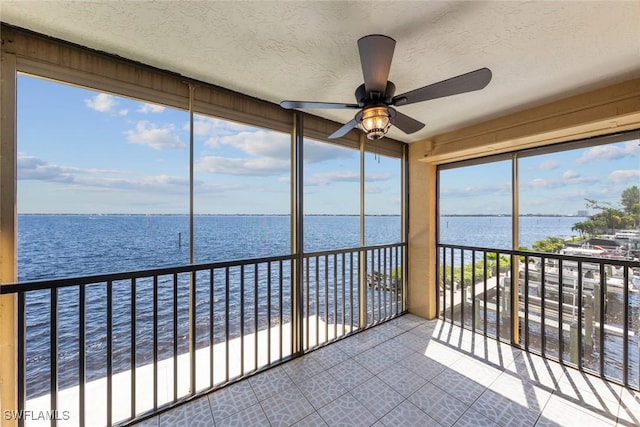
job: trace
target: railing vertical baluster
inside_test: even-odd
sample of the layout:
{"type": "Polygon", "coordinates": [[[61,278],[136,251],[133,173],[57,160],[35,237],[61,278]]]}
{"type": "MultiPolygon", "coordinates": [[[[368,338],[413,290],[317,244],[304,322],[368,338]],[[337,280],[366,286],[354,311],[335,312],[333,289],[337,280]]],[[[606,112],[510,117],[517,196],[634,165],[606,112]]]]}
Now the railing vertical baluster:
{"type": "MultiPolygon", "coordinates": [[[[442,285],[442,304],[441,311],[443,320],[446,320],[446,300],[447,292],[446,281],[447,277],[446,270],[446,248],[441,246],[442,254],[442,263],[437,265],[439,266],[437,270],[438,280],[437,282],[442,285]],[[443,267],[440,269],[440,265],[443,267]]],[[[438,255],[440,252],[438,250],[438,255]]]]}
{"type": "Polygon", "coordinates": [[[392,276],[390,267],[387,263],[387,252],[389,248],[383,248],[383,262],[385,274],[384,285],[383,297],[384,307],[384,318],[386,319],[388,318],[387,299],[387,293],[390,291],[391,279],[392,276]]]}
{"type": "Polygon", "coordinates": [[[376,283],[375,274],[375,262],[376,254],[375,250],[371,250],[371,268],[370,272],[371,282],[371,287],[368,292],[370,292],[371,298],[371,322],[368,322],[368,325],[373,324],[376,322],[375,316],[376,309],[375,298],[376,293],[375,288],[375,281],[376,283]]]}
{"type": "MultiPolygon", "coordinates": [[[[403,311],[408,309],[408,301],[407,297],[408,285],[408,276],[405,276],[402,282],[402,290],[403,288],[402,297],[402,301],[401,306],[403,311]]],[[[403,271],[409,272],[408,263],[409,263],[408,258],[408,244],[404,243],[401,249],[401,259],[403,271]]]]}
{"type": "MultiPolygon", "coordinates": [[[[50,404],[52,410],[57,410],[58,406],[58,289],[53,287],[50,291],[50,338],[51,342],[50,351],[50,404]]],[[[55,417],[52,417],[51,422],[51,426],[55,426],[56,422],[55,417]]]]}
{"type": "Polygon", "coordinates": [[[212,267],[209,271],[209,299],[210,297],[209,306],[209,345],[210,379],[209,385],[211,389],[215,383],[214,372],[214,366],[215,368],[214,359],[215,333],[214,325],[215,315],[214,311],[215,295],[215,275],[214,270],[212,267]]]}
{"type": "Polygon", "coordinates": [[[85,406],[86,380],[86,315],[86,290],[85,285],[79,285],[79,298],[78,302],[79,312],[78,324],[79,332],[78,340],[79,368],[78,376],[79,386],[79,425],[85,425],[85,417],[86,419],[85,406]]]}
{"type": "MultiPolygon", "coordinates": [[[[310,288],[311,290],[310,281],[310,274],[311,266],[310,268],[311,257],[306,257],[306,267],[305,271],[306,277],[305,289],[306,305],[306,310],[304,314],[306,332],[305,336],[305,340],[306,344],[305,349],[311,348],[310,341],[310,288]]],[[[317,258],[316,261],[317,264],[317,258]]]]}
{"type": "MultiPolygon", "coordinates": [[[[399,267],[401,263],[398,258],[398,246],[395,246],[392,252],[394,256],[394,261],[392,264],[394,267],[395,278],[394,283],[394,290],[392,304],[396,305],[395,306],[394,313],[392,314],[396,315],[399,313],[398,306],[399,294],[398,289],[399,283],[401,279],[400,278],[403,273],[402,269],[399,267]]],[[[436,297],[436,305],[439,298],[436,297]]],[[[436,313],[438,312],[436,308],[436,313]]]]}
{"type": "Polygon", "coordinates": [[[131,328],[130,345],[131,371],[130,382],[130,414],[131,418],[134,418],[136,413],[135,409],[136,405],[136,305],[137,283],[135,278],[131,278],[131,285],[130,298],[131,296],[130,311],[131,328]]]}
{"type": "Polygon", "coordinates": [[[158,289],[159,283],[157,274],[153,278],[153,327],[153,405],[154,409],[158,407],[158,322],[158,289]]]}
{"type": "Polygon", "coordinates": [[[368,323],[368,310],[367,306],[368,302],[367,270],[368,266],[368,259],[366,250],[361,250],[360,253],[362,257],[362,265],[360,270],[362,273],[363,277],[360,277],[360,282],[364,285],[359,289],[363,294],[360,299],[363,305],[360,309],[364,316],[362,324],[359,325],[359,327],[364,329],[368,323]]]}
{"type": "Polygon", "coordinates": [[[112,364],[113,342],[113,296],[112,281],[107,281],[107,333],[106,343],[107,359],[107,391],[106,395],[107,401],[107,406],[106,410],[107,420],[106,424],[109,426],[112,425],[112,390],[113,368],[112,364]]]}
{"type": "Polygon", "coordinates": [[[196,361],[197,339],[197,273],[195,269],[190,272],[189,295],[189,357],[190,361],[189,366],[189,393],[192,397],[196,392],[196,384],[197,366],[196,361]]]}
{"type": "Polygon", "coordinates": [[[559,362],[564,365],[564,332],[563,325],[564,327],[563,314],[564,299],[563,290],[563,274],[563,260],[559,258],[558,263],[558,342],[559,362]]]}
{"type": "Polygon", "coordinates": [[[244,361],[245,355],[244,351],[245,319],[245,273],[244,264],[241,264],[240,267],[240,375],[244,375],[244,361]]]}
{"type": "Polygon", "coordinates": [[[281,360],[283,356],[283,261],[279,259],[279,360],[281,360]]]}
{"type": "Polygon", "coordinates": [[[623,278],[623,298],[624,304],[623,348],[623,383],[625,387],[629,387],[629,317],[630,319],[629,310],[629,267],[624,267],[623,278]]]}
{"type": "Polygon", "coordinates": [[[578,301],[577,318],[578,340],[578,361],[577,365],[579,370],[583,370],[583,313],[584,309],[583,304],[583,276],[582,278],[583,268],[582,261],[577,261],[577,297],[578,301]]]}
{"type": "MultiPolygon", "coordinates": [[[[525,350],[529,352],[529,342],[530,338],[529,333],[530,330],[529,325],[529,256],[525,254],[524,276],[524,301],[525,309],[524,307],[525,327],[524,331],[525,333],[525,350]]],[[[519,277],[518,282],[519,284],[519,277]]]]}
{"type": "Polygon", "coordinates": [[[461,249],[460,254],[460,322],[462,328],[465,324],[464,307],[465,302],[464,283],[464,253],[465,255],[464,249],[461,249]]]}
{"type": "MultiPolygon", "coordinates": [[[[291,299],[290,308],[289,312],[291,321],[292,329],[290,334],[292,338],[295,331],[296,339],[290,339],[290,354],[293,355],[299,351],[304,351],[304,348],[301,348],[304,344],[305,337],[302,331],[302,338],[297,330],[302,329],[305,316],[308,320],[308,313],[304,314],[303,302],[301,305],[298,300],[291,299]],[[297,348],[293,348],[297,341],[297,348]],[[295,313],[297,308],[300,313],[295,313]]],[[[294,264],[297,270],[302,265],[304,265],[304,254],[302,254],[294,260],[293,259],[289,261],[289,270],[291,275],[289,288],[291,297],[298,294],[298,298],[302,298],[302,290],[303,286],[297,285],[295,282],[302,276],[296,269],[294,274],[294,264]]]]}
{"type": "Polygon", "coordinates": [[[271,365],[271,324],[272,296],[271,292],[272,276],[271,278],[272,272],[271,262],[268,262],[267,265],[267,365],[271,365]]]}
{"type": "Polygon", "coordinates": [[[501,313],[501,307],[500,300],[501,296],[500,291],[500,253],[496,251],[496,287],[495,285],[496,293],[496,338],[499,342],[500,338],[500,329],[501,325],[500,321],[501,313]]]}
{"type": "Polygon", "coordinates": [[[385,278],[383,269],[381,267],[381,249],[379,248],[376,250],[377,254],[377,265],[379,277],[378,280],[378,287],[376,292],[377,296],[377,307],[378,317],[377,321],[380,322],[382,317],[382,313],[381,296],[382,291],[381,289],[384,285],[385,278]]]}
{"type": "Polygon", "coordinates": [[[319,287],[320,289],[319,280],[319,263],[320,257],[316,255],[315,260],[315,317],[316,315],[315,330],[316,338],[315,345],[317,346],[319,343],[319,287]]]}
{"type": "Polygon", "coordinates": [[[486,337],[488,333],[488,318],[487,314],[488,310],[488,286],[487,282],[488,278],[488,267],[487,263],[488,259],[486,251],[483,251],[483,335],[486,337]]]}
{"type": "Polygon", "coordinates": [[[599,264],[600,278],[600,286],[599,293],[600,291],[599,312],[599,348],[600,352],[599,369],[600,378],[604,376],[605,346],[605,302],[607,294],[605,264],[601,261],[599,264]]]}
{"type": "Polygon", "coordinates": [[[334,253],[333,261],[334,269],[333,267],[334,273],[334,285],[333,289],[334,303],[334,317],[333,315],[334,323],[334,339],[338,337],[337,324],[338,326],[338,272],[337,274],[338,268],[337,255],[338,254],[334,253]]]}
{"type": "Polygon", "coordinates": [[[173,401],[177,400],[178,390],[178,277],[177,273],[173,273],[173,278],[173,345],[173,401]]]}
{"type": "Polygon", "coordinates": [[[230,336],[230,322],[229,318],[230,304],[229,300],[230,294],[230,273],[228,265],[225,269],[225,287],[224,285],[225,293],[225,382],[229,382],[230,372],[229,366],[230,354],[229,348],[230,336]]]}
{"type": "Polygon", "coordinates": [[[475,332],[477,328],[476,309],[476,270],[475,266],[476,262],[476,251],[475,248],[472,252],[471,284],[472,290],[471,289],[472,296],[471,294],[472,304],[472,313],[471,317],[472,321],[472,331],[475,332]]]}
{"type": "Polygon", "coordinates": [[[259,276],[258,262],[254,266],[254,329],[254,369],[257,370],[258,368],[258,339],[259,317],[258,311],[259,285],[258,274],[259,276]]]}
{"type": "Polygon", "coordinates": [[[346,306],[345,302],[346,294],[345,289],[346,279],[345,252],[343,252],[341,255],[342,261],[341,259],[342,265],[342,320],[341,318],[342,324],[342,335],[346,335],[346,323],[345,310],[346,306]]]}
{"type": "Polygon", "coordinates": [[[350,332],[353,332],[354,320],[354,271],[353,260],[354,262],[353,252],[350,252],[350,332]]]}
{"type": "MultiPolygon", "coordinates": [[[[18,313],[21,313],[22,315],[17,316],[18,326],[17,336],[18,342],[18,349],[17,372],[18,378],[17,391],[18,395],[17,398],[18,410],[22,411],[26,409],[26,319],[27,315],[26,306],[26,296],[25,292],[18,292],[18,313]]],[[[24,427],[25,421],[24,417],[19,417],[18,422],[18,427],[24,427]]],[[[81,415],[84,415],[84,410],[82,410],[81,415]]],[[[83,394],[80,401],[83,402],[83,394]]]]}
{"type": "MultiPolygon", "coordinates": [[[[444,248],[438,244],[436,247],[436,267],[435,271],[436,281],[436,312],[439,319],[441,316],[444,321],[445,319],[445,309],[443,308],[444,296],[443,301],[441,304],[440,297],[440,291],[444,295],[445,288],[444,283],[444,267],[442,263],[442,257],[441,253],[444,253],[444,248]]],[[[403,275],[406,274],[403,270],[403,275]]]]}
{"type": "Polygon", "coordinates": [[[546,277],[545,275],[546,271],[546,259],[543,255],[540,258],[541,265],[540,268],[541,277],[540,275],[540,290],[541,306],[540,310],[541,314],[540,328],[541,338],[541,353],[544,358],[546,351],[546,295],[545,297],[546,277]]]}
{"type": "Polygon", "coordinates": [[[519,329],[521,329],[519,319],[519,274],[519,258],[517,258],[515,254],[511,253],[510,255],[509,276],[511,277],[509,289],[509,297],[506,303],[508,310],[510,322],[508,322],[509,328],[510,343],[515,344],[520,342],[520,336],[519,329]],[[518,330],[514,327],[517,326],[518,330]]]}
{"type": "Polygon", "coordinates": [[[451,260],[450,261],[451,265],[450,272],[450,284],[451,282],[450,289],[450,322],[454,325],[454,317],[455,299],[454,301],[455,294],[454,271],[455,260],[454,253],[454,249],[452,246],[450,249],[450,256],[451,260]]]}
{"type": "Polygon", "coordinates": [[[329,260],[328,255],[325,255],[324,260],[325,258],[325,263],[324,292],[325,300],[324,304],[325,324],[325,342],[329,340],[329,293],[328,295],[329,289],[329,285],[328,287],[329,281],[328,268],[329,260]]]}

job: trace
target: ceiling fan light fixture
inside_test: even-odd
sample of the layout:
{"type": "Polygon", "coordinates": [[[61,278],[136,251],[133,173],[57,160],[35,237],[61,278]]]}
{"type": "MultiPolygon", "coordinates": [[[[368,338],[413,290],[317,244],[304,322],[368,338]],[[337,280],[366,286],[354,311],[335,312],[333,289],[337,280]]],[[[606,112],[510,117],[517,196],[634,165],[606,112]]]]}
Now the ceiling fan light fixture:
{"type": "Polygon", "coordinates": [[[392,124],[392,116],[389,109],[384,106],[377,106],[364,109],[359,118],[359,126],[365,133],[367,138],[371,140],[375,140],[383,138],[392,124]]]}

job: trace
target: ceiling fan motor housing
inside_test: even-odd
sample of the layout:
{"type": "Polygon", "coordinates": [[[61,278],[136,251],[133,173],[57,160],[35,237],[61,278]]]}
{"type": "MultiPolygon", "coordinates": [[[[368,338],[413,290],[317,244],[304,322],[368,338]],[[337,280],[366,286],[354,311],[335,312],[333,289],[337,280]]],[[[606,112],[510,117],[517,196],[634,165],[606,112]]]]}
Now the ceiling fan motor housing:
{"type": "Polygon", "coordinates": [[[355,94],[356,101],[359,107],[362,108],[366,106],[370,106],[381,102],[387,105],[391,105],[393,101],[393,97],[395,93],[396,88],[394,83],[390,81],[387,81],[385,92],[382,94],[378,92],[371,92],[367,93],[364,83],[357,87],[355,94]]]}

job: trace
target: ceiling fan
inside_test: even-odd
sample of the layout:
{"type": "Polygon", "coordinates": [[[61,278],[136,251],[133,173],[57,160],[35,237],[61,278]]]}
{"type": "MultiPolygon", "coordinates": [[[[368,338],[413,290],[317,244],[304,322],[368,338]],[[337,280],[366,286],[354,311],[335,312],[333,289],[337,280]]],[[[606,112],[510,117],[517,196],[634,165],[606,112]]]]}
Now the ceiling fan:
{"type": "Polygon", "coordinates": [[[396,41],[388,36],[380,35],[368,35],[357,40],[364,81],[355,91],[356,104],[323,102],[283,101],[279,104],[286,109],[359,109],[354,118],[330,135],[330,139],[340,138],[356,127],[364,131],[369,140],[381,139],[392,125],[409,134],[419,131],[426,125],[392,108],[419,102],[483,89],[491,81],[492,73],[488,68],[483,68],[395,96],[395,86],[388,78],[396,41]]]}

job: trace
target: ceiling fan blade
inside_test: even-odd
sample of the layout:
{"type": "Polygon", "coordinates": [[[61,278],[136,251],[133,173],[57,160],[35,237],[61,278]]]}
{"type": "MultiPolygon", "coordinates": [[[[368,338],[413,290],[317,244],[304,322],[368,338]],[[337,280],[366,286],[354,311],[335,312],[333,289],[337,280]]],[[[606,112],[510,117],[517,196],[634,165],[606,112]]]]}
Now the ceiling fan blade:
{"type": "Polygon", "coordinates": [[[320,102],[293,101],[282,101],[280,104],[281,107],[287,109],[348,109],[359,108],[357,104],[336,103],[320,102]]]}
{"type": "Polygon", "coordinates": [[[393,97],[392,101],[392,105],[398,106],[420,102],[424,101],[483,89],[491,81],[492,73],[488,68],[483,68],[417,89],[393,97]]]}
{"type": "Polygon", "coordinates": [[[392,59],[396,42],[392,38],[382,35],[369,35],[358,40],[358,45],[366,92],[369,94],[372,92],[378,92],[381,98],[384,95],[386,88],[392,59]]]}
{"type": "Polygon", "coordinates": [[[350,121],[328,136],[329,139],[334,139],[339,138],[346,135],[347,133],[357,126],[357,122],[355,118],[350,121]]]}
{"type": "Polygon", "coordinates": [[[402,113],[396,111],[395,117],[393,123],[393,125],[403,131],[404,133],[409,134],[416,132],[422,129],[425,125],[425,124],[402,113]]]}

